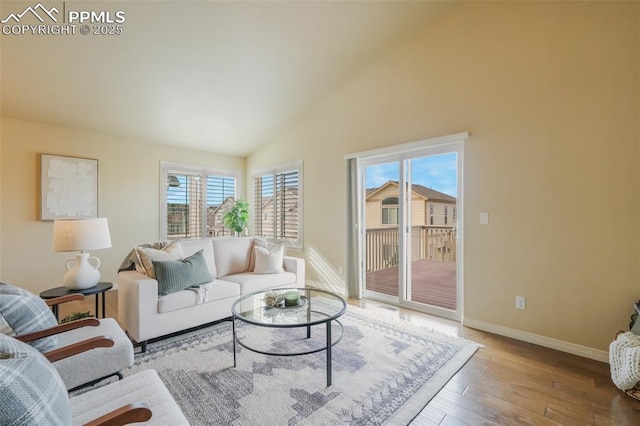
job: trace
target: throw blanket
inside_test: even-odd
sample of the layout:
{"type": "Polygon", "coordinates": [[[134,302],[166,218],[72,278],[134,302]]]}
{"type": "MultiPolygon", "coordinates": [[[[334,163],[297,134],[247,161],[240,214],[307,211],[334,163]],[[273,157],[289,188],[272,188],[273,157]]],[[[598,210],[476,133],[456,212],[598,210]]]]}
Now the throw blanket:
{"type": "Polygon", "coordinates": [[[626,332],[618,335],[616,339],[610,344],[609,351],[610,366],[612,379],[615,385],[622,390],[628,390],[634,388],[640,380],[640,337],[631,332],[626,332]]]}
{"type": "MultiPolygon", "coordinates": [[[[118,272],[129,270],[135,270],[135,263],[136,253],[135,248],[130,251],[122,262],[119,268],[118,267],[118,272]]],[[[152,248],[159,250],[163,249],[166,245],[170,244],[167,242],[157,242],[149,244],[141,244],[137,247],[152,248]]]]}

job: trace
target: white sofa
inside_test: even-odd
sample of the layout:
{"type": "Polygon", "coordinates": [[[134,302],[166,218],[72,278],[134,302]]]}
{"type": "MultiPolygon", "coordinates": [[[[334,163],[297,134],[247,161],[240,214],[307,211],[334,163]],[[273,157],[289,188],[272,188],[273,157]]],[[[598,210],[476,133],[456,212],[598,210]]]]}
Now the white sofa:
{"type": "Polygon", "coordinates": [[[256,239],[249,237],[190,239],[180,240],[183,256],[187,257],[202,249],[209,272],[214,279],[204,292],[197,289],[188,289],[162,296],[158,295],[158,281],[136,270],[121,270],[118,274],[118,318],[131,338],[140,343],[144,353],[148,340],[226,318],[231,317],[231,305],[242,295],[274,287],[291,288],[302,288],[305,284],[305,264],[303,259],[285,256],[283,262],[283,273],[258,274],[253,272],[254,246],[262,244],[256,239]]]}

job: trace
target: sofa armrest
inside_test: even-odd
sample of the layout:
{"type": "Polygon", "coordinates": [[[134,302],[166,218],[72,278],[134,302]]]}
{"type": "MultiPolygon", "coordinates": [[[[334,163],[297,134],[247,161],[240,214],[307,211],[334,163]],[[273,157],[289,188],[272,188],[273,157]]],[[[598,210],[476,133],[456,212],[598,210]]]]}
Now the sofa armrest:
{"type": "Polygon", "coordinates": [[[157,313],[158,293],[158,281],[137,271],[120,271],[117,278],[118,288],[118,320],[124,328],[136,341],[140,341],[141,332],[144,328],[150,326],[145,321],[153,321],[153,316],[157,313]]]}
{"type": "Polygon", "coordinates": [[[283,265],[285,271],[294,273],[296,276],[296,287],[302,288],[305,287],[305,259],[301,258],[286,256],[285,255],[283,265]]]}

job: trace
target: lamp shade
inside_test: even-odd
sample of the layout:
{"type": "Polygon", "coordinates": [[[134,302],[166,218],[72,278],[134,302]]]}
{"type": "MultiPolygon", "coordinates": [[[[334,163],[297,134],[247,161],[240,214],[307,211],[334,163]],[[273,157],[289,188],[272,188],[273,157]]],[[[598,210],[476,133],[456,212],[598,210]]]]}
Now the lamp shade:
{"type": "Polygon", "coordinates": [[[80,251],[85,251],[108,248],[111,247],[111,242],[107,218],[93,218],[91,219],[58,219],[54,221],[53,234],[53,250],[57,252],[80,251]]]}

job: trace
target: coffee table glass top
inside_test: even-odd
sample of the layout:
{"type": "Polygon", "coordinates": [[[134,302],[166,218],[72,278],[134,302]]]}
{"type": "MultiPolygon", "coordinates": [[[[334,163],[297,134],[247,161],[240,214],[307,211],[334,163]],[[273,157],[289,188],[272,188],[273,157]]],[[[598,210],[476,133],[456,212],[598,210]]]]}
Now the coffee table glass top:
{"type": "Polygon", "coordinates": [[[346,302],[342,297],[326,291],[300,288],[295,289],[287,288],[282,288],[257,292],[246,295],[237,300],[232,307],[232,312],[234,316],[245,322],[268,327],[298,327],[324,323],[339,317],[346,311],[346,302]],[[265,302],[265,295],[270,292],[283,294],[289,291],[297,291],[300,296],[300,305],[292,307],[270,307],[265,302]]]}

